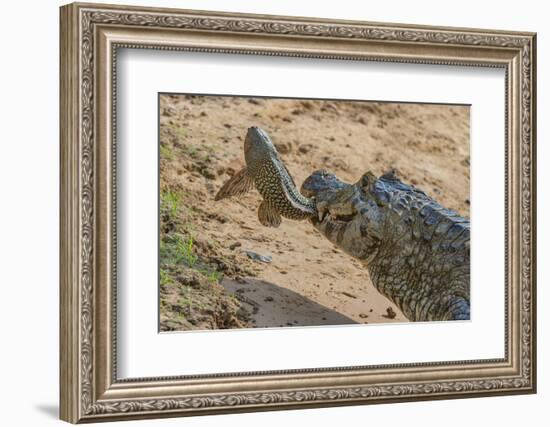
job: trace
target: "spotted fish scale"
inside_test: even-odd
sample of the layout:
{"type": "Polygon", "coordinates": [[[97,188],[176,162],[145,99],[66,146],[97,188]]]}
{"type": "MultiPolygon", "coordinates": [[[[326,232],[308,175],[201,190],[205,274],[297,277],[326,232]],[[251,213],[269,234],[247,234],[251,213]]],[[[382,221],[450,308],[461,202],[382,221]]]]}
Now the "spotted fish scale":
{"type": "Polygon", "coordinates": [[[266,226],[276,227],[280,225],[282,217],[294,220],[305,220],[317,214],[314,200],[303,196],[298,190],[290,174],[286,168],[270,138],[265,131],[257,127],[251,127],[246,134],[244,146],[246,167],[237,173],[223,185],[216,195],[215,200],[219,200],[229,197],[243,194],[255,187],[262,196],[263,200],[258,209],[258,217],[261,223],[266,226]]]}
{"type": "Polygon", "coordinates": [[[301,195],[296,188],[295,184],[287,170],[282,164],[278,165],[274,162],[266,162],[259,172],[255,181],[257,189],[265,200],[275,207],[281,216],[289,219],[298,220],[306,219],[316,214],[315,203],[311,200],[301,195]]]}

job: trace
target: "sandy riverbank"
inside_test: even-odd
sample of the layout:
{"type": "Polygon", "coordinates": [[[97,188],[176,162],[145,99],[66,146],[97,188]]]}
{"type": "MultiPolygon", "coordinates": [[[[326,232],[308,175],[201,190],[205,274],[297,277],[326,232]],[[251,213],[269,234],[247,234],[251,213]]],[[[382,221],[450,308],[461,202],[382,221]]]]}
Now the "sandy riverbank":
{"type": "Polygon", "coordinates": [[[469,107],[411,104],[289,100],[223,97],[195,97],[179,95],[162,95],[160,104],[161,212],[161,330],[175,330],[238,327],[396,322],[406,321],[399,309],[375,290],[364,267],[326,241],[309,223],[284,220],[279,229],[264,228],[256,218],[260,196],[254,191],[240,198],[213,202],[214,195],[224,182],[244,165],[243,139],[248,126],[260,126],[270,134],[298,186],[314,169],[325,168],[334,172],[342,179],[353,183],[367,170],[380,174],[395,167],[403,181],[416,185],[445,206],[469,217],[469,107]],[[245,251],[271,256],[271,263],[250,260],[245,251]],[[387,318],[388,307],[396,313],[395,318],[387,318]]]}

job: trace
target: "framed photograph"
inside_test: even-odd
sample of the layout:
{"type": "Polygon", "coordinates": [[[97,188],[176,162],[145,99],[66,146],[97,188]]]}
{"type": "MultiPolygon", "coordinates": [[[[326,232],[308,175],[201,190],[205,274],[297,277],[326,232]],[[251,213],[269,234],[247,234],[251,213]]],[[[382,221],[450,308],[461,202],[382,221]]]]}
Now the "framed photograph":
{"type": "Polygon", "coordinates": [[[528,393],[536,391],[536,244],[535,120],[536,36],[529,33],[87,4],[73,4],[61,7],[61,82],[60,86],[61,184],[60,382],[62,419],[74,423],[85,422],[528,393]]]}

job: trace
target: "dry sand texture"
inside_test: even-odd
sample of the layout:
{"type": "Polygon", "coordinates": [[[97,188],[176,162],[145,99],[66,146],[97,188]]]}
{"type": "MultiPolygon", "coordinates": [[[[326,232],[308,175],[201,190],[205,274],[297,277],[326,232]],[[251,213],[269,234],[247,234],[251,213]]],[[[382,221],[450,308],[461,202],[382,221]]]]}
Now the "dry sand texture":
{"type": "Polygon", "coordinates": [[[256,218],[260,197],[256,190],[242,197],[214,202],[215,193],[229,177],[244,166],[243,139],[249,126],[260,126],[270,134],[298,187],[313,170],[323,168],[333,171],[343,180],[354,183],[367,169],[378,175],[394,167],[403,181],[416,185],[443,205],[469,217],[469,106],[333,101],[319,101],[210,96],[160,95],[161,288],[161,331],[174,330],[328,324],[397,322],[407,321],[398,308],[375,290],[364,267],[360,263],[334,247],[308,223],[286,220],[276,229],[263,227],[256,218]],[[272,256],[271,263],[250,260],[245,251],[272,256]]]}

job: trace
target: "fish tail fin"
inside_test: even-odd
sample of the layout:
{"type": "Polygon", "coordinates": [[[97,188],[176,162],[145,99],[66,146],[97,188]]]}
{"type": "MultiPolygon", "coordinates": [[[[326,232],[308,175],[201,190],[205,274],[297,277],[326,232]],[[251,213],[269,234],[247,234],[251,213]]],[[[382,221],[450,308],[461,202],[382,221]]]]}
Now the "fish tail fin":
{"type": "Polygon", "coordinates": [[[253,181],[247,172],[247,168],[246,167],[236,173],[222,186],[216,195],[215,198],[216,201],[234,196],[245,194],[253,188],[253,181]]]}

